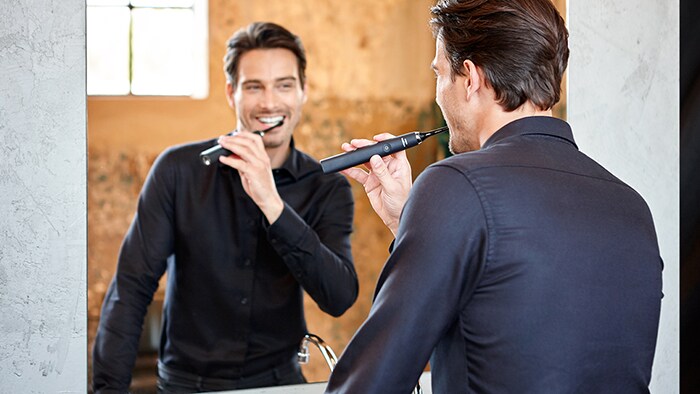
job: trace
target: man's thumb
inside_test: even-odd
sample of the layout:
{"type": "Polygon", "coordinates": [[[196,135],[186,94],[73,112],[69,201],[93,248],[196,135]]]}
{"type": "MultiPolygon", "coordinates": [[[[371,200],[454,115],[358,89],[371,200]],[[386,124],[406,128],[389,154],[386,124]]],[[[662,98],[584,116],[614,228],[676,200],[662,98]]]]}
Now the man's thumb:
{"type": "Polygon", "coordinates": [[[372,168],[372,172],[376,175],[382,185],[385,185],[385,182],[389,180],[390,178],[389,172],[386,163],[382,160],[380,156],[375,155],[370,158],[370,163],[372,168]]]}

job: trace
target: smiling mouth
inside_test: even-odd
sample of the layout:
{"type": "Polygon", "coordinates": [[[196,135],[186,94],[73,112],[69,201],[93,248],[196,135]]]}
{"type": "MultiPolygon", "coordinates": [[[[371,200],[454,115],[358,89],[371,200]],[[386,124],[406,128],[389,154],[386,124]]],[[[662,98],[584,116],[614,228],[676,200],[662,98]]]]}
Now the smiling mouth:
{"type": "Polygon", "coordinates": [[[271,125],[273,125],[279,122],[284,120],[284,116],[269,116],[267,117],[256,117],[256,120],[264,124],[271,125]]]}

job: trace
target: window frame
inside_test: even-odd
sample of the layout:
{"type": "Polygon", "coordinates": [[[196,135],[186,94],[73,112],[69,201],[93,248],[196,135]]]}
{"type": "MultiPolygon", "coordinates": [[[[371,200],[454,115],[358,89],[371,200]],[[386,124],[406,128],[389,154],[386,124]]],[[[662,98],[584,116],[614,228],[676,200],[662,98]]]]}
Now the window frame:
{"type": "MultiPolygon", "coordinates": [[[[125,99],[161,98],[166,99],[206,99],[209,94],[209,75],[208,4],[208,0],[192,0],[192,7],[173,7],[169,6],[155,7],[140,5],[133,5],[131,0],[120,1],[116,0],[112,4],[108,1],[104,4],[91,4],[91,0],[86,0],[86,12],[88,7],[121,7],[128,8],[130,13],[135,8],[171,8],[192,9],[193,15],[194,31],[193,44],[194,58],[192,74],[193,86],[191,94],[134,94],[132,89],[133,77],[133,43],[133,28],[130,23],[128,35],[129,51],[128,57],[129,79],[129,92],[124,94],[104,93],[88,93],[86,83],[86,94],[88,98],[125,99]]],[[[88,78],[89,71],[86,66],[86,78],[88,78]]],[[[86,52],[89,50],[86,45],[86,52]]]]}

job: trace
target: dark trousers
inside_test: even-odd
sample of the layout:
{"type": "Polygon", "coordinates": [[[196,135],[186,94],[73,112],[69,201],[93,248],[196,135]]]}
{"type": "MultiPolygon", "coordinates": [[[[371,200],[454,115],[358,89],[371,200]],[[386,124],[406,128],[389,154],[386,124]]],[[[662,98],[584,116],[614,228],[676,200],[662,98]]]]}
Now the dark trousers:
{"type": "Polygon", "coordinates": [[[159,363],[157,385],[159,394],[221,391],[261,387],[299,384],[306,382],[295,356],[295,359],[260,373],[231,380],[227,379],[203,377],[187,372],[174,370],[159,363]]]}

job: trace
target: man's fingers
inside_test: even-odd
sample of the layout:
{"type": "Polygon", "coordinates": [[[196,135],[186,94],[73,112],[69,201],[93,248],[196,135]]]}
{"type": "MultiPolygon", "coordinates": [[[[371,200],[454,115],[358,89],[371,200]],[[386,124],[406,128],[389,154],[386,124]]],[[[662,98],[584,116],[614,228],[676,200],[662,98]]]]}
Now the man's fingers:
{"type": "Polygon", "coordinates": [[[352,139],[348,144],[348,142],[341,144],[341,148],[346,151],[352,150],[366,146],[375,144],[377,142],[375,141],[364,139],[352,139]]]}
{"type": "Polygon", "coordinates": [[[395,137],[396,136],[390,133],[381,133],[379,134],[378,134],[373,137],[374,141],[381,141],[395,137]]]}
{"type": "Polygon", "coordinates": [[[373,174],[377,177],[379,181],[385,189],[389,186],[389,182],[395,182],[389,173],[387,165],[381,157],[377,155],[375,155],[370,158],[370,163],[372,170],[373,174]]]}
{"type": "MultiPolygon", "coordinates": [[[[367,146],[376,144],[376,141],[374,141],[363,139],[354,139],[349,142],[350,143],[346,142],[341,144],[341,149],[347,152],[353,151],[360,148],[367,146]]],[[[371,167],[368,162],[363,164],[367,170],[371,170],[371,167]]]]}
{"type": "MultiPolygon", "coordinates": [[[[406,158],[406,154],[405,150],[402,150],[385,157],[384,156],[385,162],[389,162],[391,158],[403,159],[406,158]]],[[[374,136],[373,139],[377,142],[383,141],[392,138],[396,137],[396,136],[390,133],[382,133],[374,136]]]]}
{"type": "Polygon", "coordinates": [[[225,148],[233,152],[245,160],[250,160],[254,158],[261,158],[266,154],[260,137],[251,133],[240,133],[234,136],[226,136],[220,137],[218,143],[225,148]]]}
{"type": "MultiPolygon", "coordinates": [[[[376,144],[377,142],[385,140],[394,137],[394,135],[390,133],[380,133],[382,134],[374,135],[373,140],[361,139],[353,139],[349,142],[341,143],[341,149],[346,152],[348,152],[364,147],[376,144]]],[[[390,161],[394,157],[402,158],[406,156],[404,152],[398,152],[397,156],[391,154],[392,158],[388,157],[385,158],[386,161],[390,161]]],[[[368,161],[367,163],[364,163],[364,167],[368,170],[374,170],[368,161]]],[[[367,173],[363,171],[364,174],[368,174],[367,173]]],[[[351,176],[350,173],[346,175],[351,176]]]]}
{"type": "Polygon", "coordinates": [[[233,168],[244,173],[248,166],[248,164],[236,155],[232,155],[230,156],[220,156],[219,159],[220,162],[233,168]]]}
{"type": "Polygon", "coordinates": [[[342,173],[358,182],[364,186],[366,183],[368,179],[369,175],[368,173],[358,168],[354,167],[353,168],[349,168],[342,171],[340,172],[342,173]]]}
{"type": "Polygon", "coordinates": [[[355,147],[349,143],[346,142],[341,144],[341,149],[346,152],[352,151],[356,149],[356,147],[355,147]]]}

